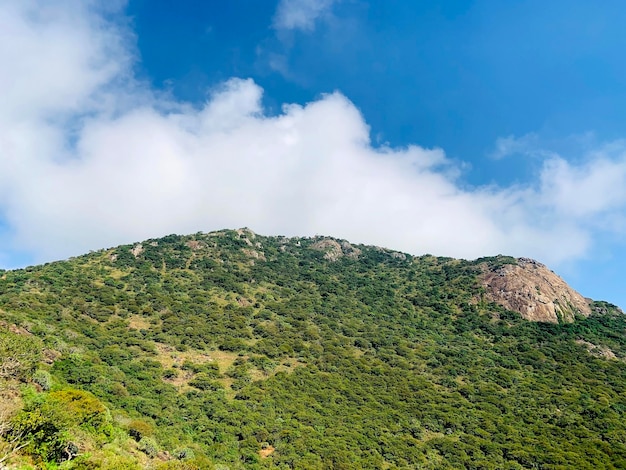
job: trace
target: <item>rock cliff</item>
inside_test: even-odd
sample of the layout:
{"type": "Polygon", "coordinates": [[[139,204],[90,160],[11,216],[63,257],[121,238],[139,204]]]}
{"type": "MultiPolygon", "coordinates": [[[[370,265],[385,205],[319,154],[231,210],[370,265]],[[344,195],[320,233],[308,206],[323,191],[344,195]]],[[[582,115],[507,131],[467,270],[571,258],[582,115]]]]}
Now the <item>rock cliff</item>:
{"type": "Polygon", "coordinates": [[[588,300],[570,287],[557,275],[542,264],[534,260],[526,258],[518,258],[517,263],[492,266],[488,263],[482,264],[483,272],[481,276],[481,281],[485,289],[486,298],[510,310],[517,311],[527,320],[541,322],[572,322],[576,314],[587,316],[591,315],[591,308],[588,300]]]}

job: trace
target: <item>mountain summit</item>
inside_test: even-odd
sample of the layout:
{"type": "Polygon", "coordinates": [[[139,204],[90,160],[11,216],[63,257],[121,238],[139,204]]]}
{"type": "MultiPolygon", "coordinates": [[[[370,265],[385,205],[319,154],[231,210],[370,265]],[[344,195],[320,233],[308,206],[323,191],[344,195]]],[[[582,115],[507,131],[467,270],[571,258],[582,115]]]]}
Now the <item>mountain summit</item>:
{"type": "Polygon", "coordinates": [[[0,464],[15,468],[201,469],[423,469],[626,468],[626,319],[616,306],[582,298],[544,265],[528,259],[499,256],[469,261],[425,255],[417,256],[329,237],[296,238],[263,236],[243,229],[180,236],[172,235],[102,250],[60,262],[0,273],[0,464]]]}
{"type": "Polygon", "coordinates": [[[557,275],[543,264],[528,258],[518,258],[515,263],[489,267],[486,263],[483,274],[479,277],[486,290],[486,298],[508,309],[520,313],[526,320],[553,323],[574,321],[576,315],[587,317],[591,314],[590,300],[585,298],[569,286],[557,275]]]}

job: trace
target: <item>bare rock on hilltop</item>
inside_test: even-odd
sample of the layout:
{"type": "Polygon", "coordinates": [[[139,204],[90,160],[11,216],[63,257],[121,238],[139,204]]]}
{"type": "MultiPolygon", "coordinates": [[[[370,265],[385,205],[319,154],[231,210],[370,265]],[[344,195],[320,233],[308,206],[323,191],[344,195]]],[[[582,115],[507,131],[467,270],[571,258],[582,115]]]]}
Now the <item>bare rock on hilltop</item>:
{"type": "Polygon", "coordinates": [[[329,261],[334,262],[345,256],[353,259],[357,259],[361,253],[360,249],[345,241],[340,241],[330,238],[322,237],[310,246],[312,249],[324,252],[324,258],[329,261]]]}
{"type": "Polygon", "coordinates": [[[487,299],[496,303],[507,309],[518,312],[526,319],[531,321],[557,323],[562,322],[573,322],[576,314],[587,316],[591,315],[591,308],[588,300],[569,286],[557,275],[542,264],[534,260],[526,258],[518,258],[516,264],[504,264],[494,268],[485,263],[481,277],[481,281],[486,290],[487,299]]]}

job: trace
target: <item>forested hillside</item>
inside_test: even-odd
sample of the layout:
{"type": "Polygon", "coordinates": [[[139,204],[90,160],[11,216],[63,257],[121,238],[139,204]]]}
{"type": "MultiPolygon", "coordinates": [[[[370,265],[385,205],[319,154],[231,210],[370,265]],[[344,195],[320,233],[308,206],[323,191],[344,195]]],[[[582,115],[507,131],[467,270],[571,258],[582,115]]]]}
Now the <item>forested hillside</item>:
{"type": "Polygon", "coordinates": [[[0,460],[17,468],[108,469],[158,468],[163,469],[523,469],[626,469],[626,320],[619,309],[604,302],[593,302],[589,317],[577,316],[572,323],[533,323],[489,300],[478,276],[518,262],[514,258],[498,257],[467,261],[429,256],[418,257],[328,238],[261,237],[246,229],[185,236],[172,236],[95,252],[77,258],[14,271],[0,271],[0,353],[1,365],[0,460]]]}

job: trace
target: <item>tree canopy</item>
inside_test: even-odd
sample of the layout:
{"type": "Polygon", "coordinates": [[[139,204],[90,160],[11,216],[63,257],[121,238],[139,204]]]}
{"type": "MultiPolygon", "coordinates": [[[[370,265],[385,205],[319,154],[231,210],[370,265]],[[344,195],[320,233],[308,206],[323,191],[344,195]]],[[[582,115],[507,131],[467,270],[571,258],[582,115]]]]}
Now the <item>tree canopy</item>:
{"type": "Polygon", "coordinates": [[[0,273],[0,349],[3,410],[0,431],[6,462],[43,468],[51,462],[64,468],[148,468],[409,469],[626,468],[626,325],[623,314],[611,304],[596,301],[593,315],[568,324],[533,323],[484,299],[478,278],[481,262],[496,266],[516,261],[510,257],[492,257],[471,262],[427,255],[419,257],[327,238],[262,237],[245,230],[160,238],[104,250],[64,261],[0,273]]]}

